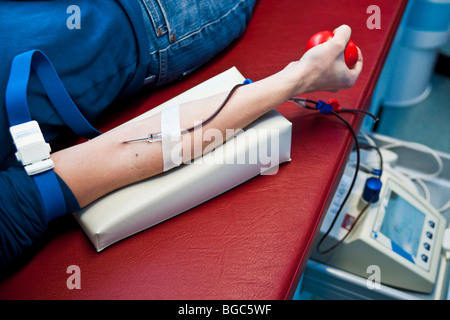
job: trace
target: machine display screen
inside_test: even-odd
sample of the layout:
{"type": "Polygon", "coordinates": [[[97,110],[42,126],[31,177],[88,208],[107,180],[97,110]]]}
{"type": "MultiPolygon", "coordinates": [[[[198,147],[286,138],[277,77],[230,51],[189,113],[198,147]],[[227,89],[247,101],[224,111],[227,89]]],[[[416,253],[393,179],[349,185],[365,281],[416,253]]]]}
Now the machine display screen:
{"type": "Polygon", "coordinates": [[[397,194],[392,190],[380,231],[382,233],[389,238],[404,250],[413,256],[416,256],[421,238],[423,225],[425,217],[425,214],[419,210],[397,194]]]}

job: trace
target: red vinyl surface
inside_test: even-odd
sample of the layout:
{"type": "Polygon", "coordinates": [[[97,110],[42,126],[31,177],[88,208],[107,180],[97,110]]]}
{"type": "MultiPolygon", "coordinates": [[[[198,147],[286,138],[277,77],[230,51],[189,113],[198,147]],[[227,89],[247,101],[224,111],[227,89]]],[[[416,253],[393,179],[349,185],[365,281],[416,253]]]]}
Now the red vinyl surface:
{"type": "MultiPolygon", "coordinates": [[[[277,108],[293,125],[291,162],[281,165],[276,175],[259,176],[201,205],[165,222],[126,239],[98,253],[73,218],[69,216],[54,222],[45,238],[37,244],[34,252],[0,282],[0,299],[290,299],[294,293],[312,249],[316,233],[337,186],[352,145],[351,133],[338,119],[300,108],[291,103],[285,103],[277,108]],[[66,269],[71,265],[78,265],[81,273],[81,289],[68,289],[66,282],[69,276],[66,269]]],[[[111,109],[110,113],[95,125],[102,131],[108,130],[152,108],[221,72],[235,65],[246,78],[258,80],[280,70],[291,61],[299,59],[310,36],[321,30],[331,30],[344,23],[353,29],[352,39],[362,50],[364,61],[363,70],[354,88],[336,93],[313,93],[307,97],[326,101],[331,98],[337,98],[343,106],[368,110],[372,94],[406,5],[407,1],[378,0],[377,4],[381,11],[381,29],[367,29],[366,22],[370,15],[366,11],[373,1],[336,0],[260,0],[255,9],[254,15],[243,37],[212,61],[182,81],[149,93],[141,94],[111,109]]],[[[363,120],[362,115],[342,114],[358,130],[363,120]]]]}

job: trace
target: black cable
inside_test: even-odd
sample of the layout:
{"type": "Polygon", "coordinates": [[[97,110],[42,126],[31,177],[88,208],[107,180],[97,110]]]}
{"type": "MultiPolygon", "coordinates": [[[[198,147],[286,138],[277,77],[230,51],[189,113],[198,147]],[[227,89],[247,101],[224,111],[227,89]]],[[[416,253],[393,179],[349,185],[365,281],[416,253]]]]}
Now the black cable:
{"type": "Polygon", "coordinates": [[[184,132],[190,132],[206,124],[212,120],[225,106],[238,88],[245,85],[246,84],[241,83],[234,86],[228,94],[222,103],[208,118],[197,124],[187,129],[181,131],[184,132]]]}
{"type": "Polygon", "coordinates": [[[330,251],[334,249],[333,247],[325,250],[320,250],[320,247],[325,239],[329,234],[334,226],[343,208],[349,197],[356,182],[360,165],[360,150],[358,140],[356,134],[354,130],[348,122],[342,117],[335,112],[333,110],[331,113],[342,121],[349,129],[352,135],[354,140],[357,158],[355,170],[351,184],[349,189],[331,224],[326,232],[319,241],[317,245],[317,251],[322,254],[328,253],[330,251]]]}
{"type": "Polygon", "coordinates": [[[307,104],[306,103],[306,102],[311,103],[317,106],[317,102],[313,100],[306,99],[304,98],[292,97],[287,100],[295,103],[300,106],[302,106],[308,109],[312,110],[316,110],[316,107],[314,106],[314,107],[307,104]]]}
{"type": "Polygon", "coordinates": [[[380,119],[371,113],[364,110],[356,109],[340,109],[339,112],[353,112],[351,113],[357,112],[362,113],[369,116],[373,118],[374,122],[374,123],[378,121],[380,119]]]}
{"type": "MultiPolygon", "coordinates": [[[[347,121],[342,117],[335,111],[333,111],[331,105],[325,104],[329,108],[323,112],[320,108],[319,111],[322,113],[329,114],[333,115],[339,119],[347,126],[351,133],[355,144],[357,158],[355,170],[352,181],[350,187],[333,220],[331,224],[328,229],[319,241],[316,248],[319,253],[324,254],[329,252],[334,249],[342,243],[348,235],[349,233],[335,245],[325,250],[320,250],[320,247],[325,239],[329,234],[334,226],[339,216],[353,189],[357,179],[358,173],[360,166],[360,146],[358,142],[357,136],[353,128],[348,121],[347,121]]],[[[308,109],[314,109],[316,110],[319,105],[319,102],[312,100],[294,97],[287,100],[293,102],[308,109]],[[309,105],[306,103],[310,103],[315,105],[315,107],[309,105]]],[[[369,115],[377,122],[378,118],[370,113],[363,110],[355,109],[340,109],[339,112],[360,112],[364,114],[369,115]]],[[[373,198],[363,209],[358,217],[355,221],[351,228],[355,225],[358,219],[367,209],[373,200],[373,198]]],[[[381,159],[381,154],[379,150],[378,151],[381,159]]],[[[323,103],[322,102],[321,106],[325,105],[323,103]]]]}
{"type": "MultiPolygon", "coordinates": [[[[379,167],[380,165],[380,171],[383,172],[383,159],[382,154],[380,150],[377,146],[369,145],[370,144],[365,144],[361,145],[360,143],[360,149],[372,149],[376,151],[378,153],[380,160],[379,167]]],[[[380,175],[378,176],[381,176],[381,172],[380,175]]]]}
{"type": "MultiPolygon", "coordinates": [[[[233,87],[224,100],[220,106],[207,118],[200,123],[198,123],[187,129],[182,129],[181,132],[182,134],[186,133],[191,132],[209,122],[222,110],[231,98],[237,89],[242,86],[247,84],[247,82],[243,82],[245,83],[238,84],[233,87]]],[[[122,143],[138,142],[142,141],[153,142],[153,139],[159,139],[155,141],[160,141],[161,139],[161,133],[150,133],[147,137],[127,140],[122,143]]]]}
{"type": "MultiPolygon", "coordinates": [[[[340,246],[350,234],[360,219],[367,211],[369,207],[373,202],[376,197],[376,194],[374,194],[371,199],[363,208],[359,213],[357,217],[350,227],[350,228],[347,232],[344,237],[343,237],[335,244],[331,247],[326,250],[320,252],[320,253],[325,254],[330,252],[340,246]]],[[[383,158],[380,150],[378,147],[371,145],[361,145],[360,143],[359,148],[362,149],[372,149],[376,150],[379,156],[380,160],[380,167],[378,177],[380,178],[383,171],[383,158]]],[[[342,207],[344,206],[345,202],[345,200],[342,205],[342,207]]],[[[329,230],[331,231],[331,227],[329,230]]]]}

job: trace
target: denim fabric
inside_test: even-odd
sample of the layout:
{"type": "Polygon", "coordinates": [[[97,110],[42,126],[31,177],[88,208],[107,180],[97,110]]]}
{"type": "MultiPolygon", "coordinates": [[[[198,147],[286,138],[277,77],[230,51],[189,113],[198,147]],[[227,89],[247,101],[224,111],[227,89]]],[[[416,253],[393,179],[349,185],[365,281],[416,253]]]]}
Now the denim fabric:
{"type": "Polygon", "coordinates": [[[161,85],[178,79],[188,74],[209,60],[221,51],[242,34],[251,16],[256,0],[224,0],[220,1],[206,0],[201,1],[193,0],[141,0],[141,5],[145,13],[144,19],[148,32],[150,57],[149,80],[153,80],[155,85],[161,85]]]}

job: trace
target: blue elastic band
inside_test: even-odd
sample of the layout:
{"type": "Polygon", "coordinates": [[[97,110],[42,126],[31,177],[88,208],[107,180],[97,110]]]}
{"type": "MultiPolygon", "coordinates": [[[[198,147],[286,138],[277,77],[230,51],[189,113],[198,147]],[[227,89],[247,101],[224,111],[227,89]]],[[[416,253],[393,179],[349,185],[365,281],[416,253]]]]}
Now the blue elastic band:
{"type": "Polygon", "coordinates": [[[40,193],[46,212],[48,222],[66,213],[66,206],[64,197],[55,172],[53,170],[49,170],[44,172],[34,175],[32,177],[40,193]]]}
{"type": "MultiPolygon", "coordinates": [[[[80,112],[66,91],[50,61],[40,50],[32,50],[16,56],[13,60],[9,79],[6,90],[5,97],[6,108],[9,121],[11,126],[13,126],[31,121],[31,118],[27,101],[27,90],[31,69],[34,70],[46,93],[58,113],[66,124],[77,134],[87,138],[92,138],[101,134],[100,132],[93,128],[80,112]]],[[[65,214],[66,210],[65,200],[55,172],[52,169],[32,176],[40,193],[45,208],[48,221],[65,214]]]]}
{"type": "Polygon", "coordinates": [[[10,76],[6,91],[6,101],[8,116],[10,120],[10,124],[14,125],[30,121],[30,117],[27,99],[27,89],[31,68],[34,70],[51,102],[62,119],[71,129],[74,133],[87,138],[94,138],[102,133],[93,128],[80,112],[68,94],[49,59],[40,50],[33,50],[18,55],[13,59],[10,76]]]}

